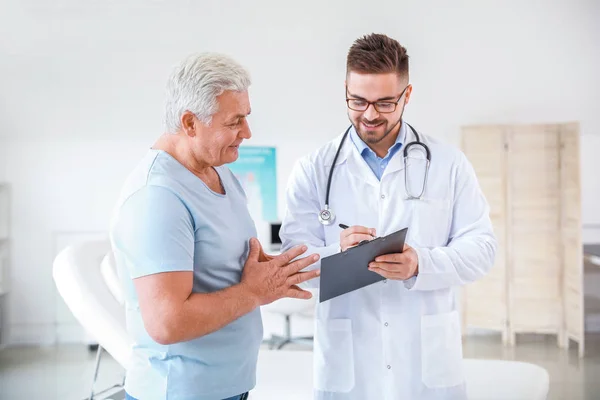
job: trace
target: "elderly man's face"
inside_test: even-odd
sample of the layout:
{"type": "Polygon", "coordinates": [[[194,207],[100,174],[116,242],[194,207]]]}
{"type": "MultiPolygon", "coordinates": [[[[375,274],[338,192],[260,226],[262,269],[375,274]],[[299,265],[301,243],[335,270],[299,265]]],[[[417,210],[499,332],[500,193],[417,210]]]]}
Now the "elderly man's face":
{"type": "Polygon", "coordinates": [[[236,161],[239,155],[238,150],[244,139],[249,139],[251,134],[247,120],[247,117],[250,113],[250,104],[247,90],[242,92],[226,91],[217,98],[219,105],[218,111],[214,114],[210,125],[205,125],[201,123],[196,124],[196,134],[194,140],[194,152],[197,157],[212,166],[218,166],[236,161]]]}

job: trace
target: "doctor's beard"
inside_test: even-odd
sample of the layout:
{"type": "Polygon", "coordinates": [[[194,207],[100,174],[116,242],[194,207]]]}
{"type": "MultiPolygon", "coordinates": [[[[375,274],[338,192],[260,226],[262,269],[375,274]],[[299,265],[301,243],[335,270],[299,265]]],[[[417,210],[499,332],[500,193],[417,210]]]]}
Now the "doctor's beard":
{"type": "MultiPolygon", "coordinates": [[[[351,120],[351,122],[358,134],[361,139],[366,143],[372,145],[377,144],[385,138],[391,133],[402,123],[402,119],[404,110],[402,112],[397,122],[390,127],[389,127],[389,121],[385,119],[378,119],[371,121],[361,117],[357,122],[351,120]],[[382,127],[377,127],[377,130],[371,131],[368,130],[364,127],[363,122],[375,125],[378,124],[383,123],[382,127]],[[382,136],[378,136],[378,131],[383,127],[384,132],[382,136]]],[[[398,132],[400,130],[398,127],[398,132]]]]}

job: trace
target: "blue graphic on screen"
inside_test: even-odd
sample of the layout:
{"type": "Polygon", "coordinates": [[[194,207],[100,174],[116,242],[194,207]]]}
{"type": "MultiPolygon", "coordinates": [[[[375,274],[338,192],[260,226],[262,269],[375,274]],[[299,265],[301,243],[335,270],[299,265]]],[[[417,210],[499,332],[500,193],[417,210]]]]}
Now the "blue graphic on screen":
{"type": "Polygon", "coordinates": [[[274,222],[278,221],[276,170],[276,149],[273,147],[261,147],[243,146],[239,148],[239,158],[233,163],[228,166],[243,186],[248,200],[248,206],[250,214],[255,221],[263,221],[274,222]]]}

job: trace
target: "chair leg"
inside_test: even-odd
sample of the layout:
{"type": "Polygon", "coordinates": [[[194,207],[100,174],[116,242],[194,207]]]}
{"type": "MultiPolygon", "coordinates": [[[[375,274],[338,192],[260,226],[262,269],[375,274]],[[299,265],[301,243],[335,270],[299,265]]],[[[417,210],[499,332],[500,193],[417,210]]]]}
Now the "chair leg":
{"type": "Polygon", "coordinates": [[[281,350],[285,345],[291,343],[291,340],[287,340],[287,339],[283,341],[282,341],[277,348],[277,350],[281,350]]]}
{"type": "Polygon", "coordinates": [[[314,342],[313,336],[293,337],[291,329],[291,315],[285,315],[285,333],[283,336],[272,334],[270,338],[263,340],[263,344],[267,344],[270,351],[271,350],[281,350],[285,346],[291,343],[299,343],[314,342]]]}
{"type": "Polygon", "coordinates": [[[312,342],[315,339],[311,336],[303,337],[292,337],[291,326],[291,316],[286,314],[285,319],[285,335],[283,339],[279,344],[278,348],[276,349],[280,350],[286,345],[292,343],[312,342]]]}
{"type": "Polygon", "coordinates": [[[291,317],[290,315],[286,315],[285,318],[285,327],[286,333],[285,337],[286,341],[290,341],[291,339],[292,334],[291,333],[291,317]]]}
{"type": "Polygon", "coordinates": [[[275,348],[278,350],[282,349],[286,344],[291,343],[291,322],[290,315],[285,315],[285,333],[283,337],[279,337],[274,335],[272,338],[272,343],[271,341],[270,349],[274,349],[275,348]],[[276,343],[276,338],[280,339],[279,343],[276,343]]]}
{"type": "Polygon", "coordinates": [[[270,338],[263,341],[263,343],[267,345],[269,350],[271,350],[275,348],[284,338],[278,335],[276,335],[272,334],[270,338]]]}
{"type": "Polygon", "coordinates": [[[101,357],[103,350],[102,346],[98,346],[96,357],[95,366],[92,384],[89,400],[93,400],[94,398],[94,390],[97,379],[101,357]]]}
{"type": "Polygon", "coordinates": [[[280,343],[277,349],[281,350],[285,345],[293,343],[300,343],[305,344],[314,342],[314,337],[310,336],[307,336],[303,337],[294,337],[288,340],[286,340],[280,343]]]}

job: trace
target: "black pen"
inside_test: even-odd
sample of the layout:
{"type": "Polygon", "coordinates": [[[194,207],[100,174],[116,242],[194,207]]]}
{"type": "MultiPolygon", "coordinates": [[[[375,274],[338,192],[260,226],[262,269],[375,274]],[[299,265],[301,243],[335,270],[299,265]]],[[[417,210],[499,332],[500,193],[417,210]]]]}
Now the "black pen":
{"type": "MultiPolygon", "coordinates": [[[[350,227],[347,225],[343,224],[339,224],[339,227],[343,229],[347,229],[350,227]]],[[[360,242],[359,245],[364,243],[368,242],[368,240],[364,240],[360,242]]]]}
{"type": "MultiPolygon", "coordinates": [[[[339,227],[343,229],[347,229],[350,227],[347,225],[343,224],[339,224],[339,227]]],[[[364,240],[363,241],[359,243],[361,244],[365,242],[366,242],[368,241],[364,240]]],[[[374,238],[376,238],[378,237],[374,235],[370,235],[374,238]]]]}

